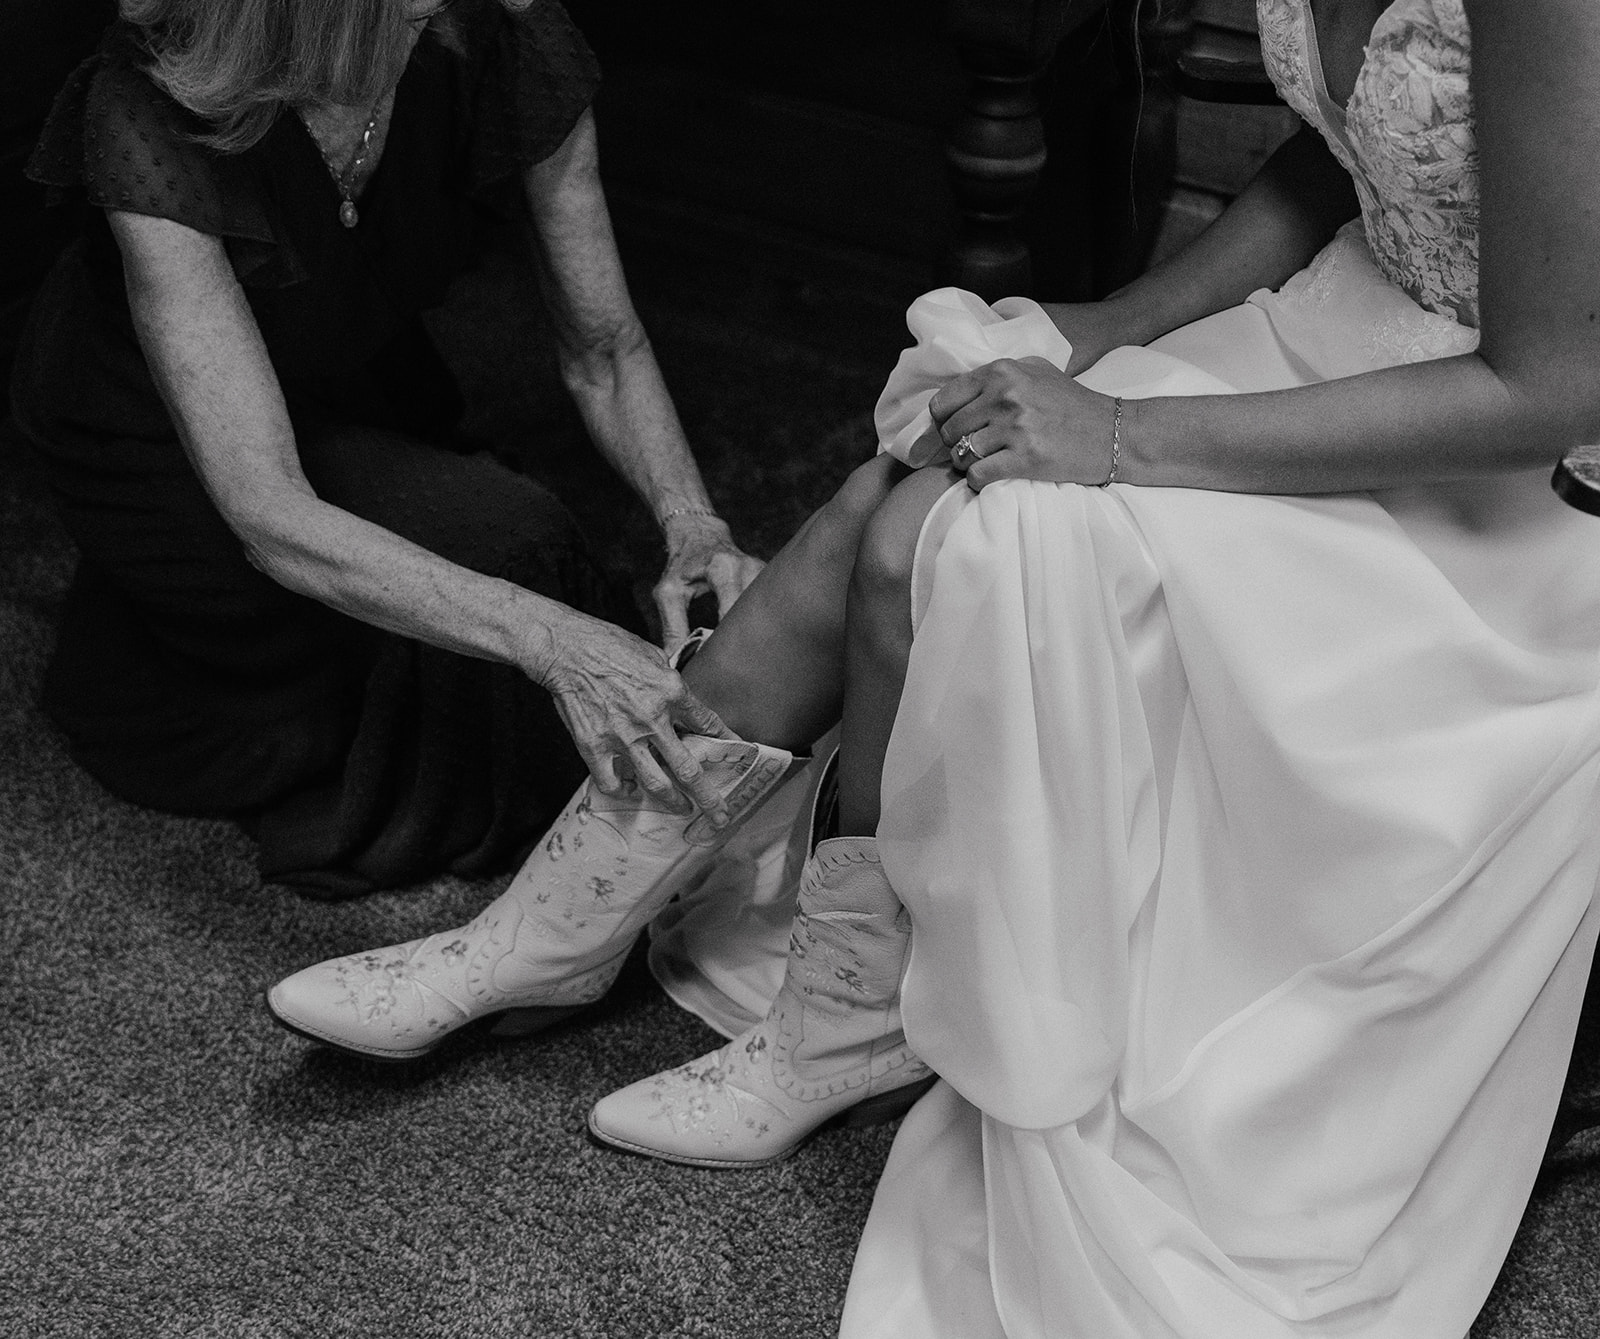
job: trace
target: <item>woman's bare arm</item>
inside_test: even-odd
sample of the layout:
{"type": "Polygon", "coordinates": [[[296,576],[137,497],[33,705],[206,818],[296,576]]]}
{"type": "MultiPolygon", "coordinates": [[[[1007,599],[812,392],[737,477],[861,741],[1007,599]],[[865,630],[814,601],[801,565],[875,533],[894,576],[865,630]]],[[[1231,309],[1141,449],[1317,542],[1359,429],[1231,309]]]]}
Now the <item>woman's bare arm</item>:
{"type": "Polygon", "coordinates": [[[1069,375],[1078,374],[1114,347],[1146,344],[1179,327],[1242,302],[1258,288],[1277,288],[1305,265],[1360,208],[1348,175],[1316,132],[1304,126],[1270,157],[1243,192],[1192,242],[1101,302],[1084,304],[1043,304],[1074,345],[1069,375]]]}
{"type": "Polygon", "coordinates": [[[725,524],[716,517],[650,345],[628,293],[600,183],[593,116],[586,111],[557,153],[526,170],[525,178],[545,296],[557,332],[562,374],[595,444],[662,521],[668,547],[668,565],[654,592],[668,646],[687,635],[687,605],[693,594],[713,591],[724,613],[762,566],[735,547],[725,524]]]}
{"type": "Polygon", "coordinates": [[[110,223],[122,251],[131,312],[149,366],[199,478],[253,565],[281,584],[370,624],[463,654],[511,664],[552,690],[583,756],[602,785],[615,790],[620,758],[657,794],[674,790],[647,752],[653,747],[693,795],[715,810],[721,807],[672,729],[675,720],[692,729],[720,734],[720,722],[692,698],[657,649],[612,626],[506,581],[472,572],[316,496],[300,466],[291,422],[261,337],[219,240],[168,220],[112,211],[110,223]]]}
{"type": "MultiPolygon", "coordinates": [[[[1121,478],[1134,483],[1282,493],[1351,491],[1552,465],[1571,446],[1600,439],[1600,180],[1593,168],[1600,155],[1600,13],[1584,0],[1466,0],[1474,38],[1472,86],[1481,158],[1481,343],[1477,352],[1278,392],[1128,402],[1121,478]]],[[[1097,483],[1108,474],[1112,428],[1111,404],[1041,364],[998,364],[951,382],[934,401],[947,441],[983,422],[1003,424],[1009,444],[968,471],[974,487],[1011,475],[1097,483]]]]}

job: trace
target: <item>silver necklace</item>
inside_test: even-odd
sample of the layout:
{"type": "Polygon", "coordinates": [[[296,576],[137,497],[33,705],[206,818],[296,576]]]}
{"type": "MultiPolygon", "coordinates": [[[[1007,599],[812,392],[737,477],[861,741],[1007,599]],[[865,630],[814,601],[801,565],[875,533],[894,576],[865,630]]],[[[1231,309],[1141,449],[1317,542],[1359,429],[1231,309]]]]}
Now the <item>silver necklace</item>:
{"type": "Polygon", "coordinates": [[[347,229],[354,229],[359,221],[359,213],[353,198],[354,186],[369,155],[375,130],[390,94],[386,93],[375,103],[354,155],[342,171],[334,164],[316,131],[302,110],[296,109],[334,182],[341,197],[338,213],[339,222],[347,229]]]}

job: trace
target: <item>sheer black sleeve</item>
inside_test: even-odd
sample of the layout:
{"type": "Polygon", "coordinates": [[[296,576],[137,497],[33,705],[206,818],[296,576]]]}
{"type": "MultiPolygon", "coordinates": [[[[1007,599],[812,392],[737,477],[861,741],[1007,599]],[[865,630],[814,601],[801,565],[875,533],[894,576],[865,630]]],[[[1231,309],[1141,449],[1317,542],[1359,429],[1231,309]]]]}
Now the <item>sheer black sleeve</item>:
{"type": "Polygon", "coordinates": [[[49,187],[57,199],[78,191],[91,205],[170,219],[210,235],[269,245],[274,239],[265,212],[237,162],[196,142],[203,125],[160,90],[138,66],[136,50],[126,38],[113,35],[99,53],[77,68],[60,91],[26,170],[29,177],[49,187]]]}
{"type": "Polygon", "coordinates": [[[557,0],[534,0],[523,9],[510,11],[491,0],[480,17],[486,41],[471,108],[470,176],[474,189],[480,192],[518,174],[524,167],[548,157],[559,147],[594,97],[600,82],[599,66],[586,41],[557,0]]]}

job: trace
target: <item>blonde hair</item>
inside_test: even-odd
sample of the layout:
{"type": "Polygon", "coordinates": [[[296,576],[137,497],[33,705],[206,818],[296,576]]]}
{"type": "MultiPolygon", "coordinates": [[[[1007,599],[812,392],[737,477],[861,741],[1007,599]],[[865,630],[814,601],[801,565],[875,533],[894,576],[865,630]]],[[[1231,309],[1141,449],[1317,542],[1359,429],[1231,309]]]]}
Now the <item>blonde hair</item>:
{"type": "MultiPolygon", "coordinates": [[[[405,0],[120,0],[120,15],[140,29],[150,77],[178,103],[205,121],[211,129],[195,138],[223,152],[243,152],[261,139],[285,105],[325,103],[362,106],[374,102],[398,77],[409,50],[411,17],[405,0]]],[[[500,0],[509,8],[523,9],[530,0],[500,0]]]]}

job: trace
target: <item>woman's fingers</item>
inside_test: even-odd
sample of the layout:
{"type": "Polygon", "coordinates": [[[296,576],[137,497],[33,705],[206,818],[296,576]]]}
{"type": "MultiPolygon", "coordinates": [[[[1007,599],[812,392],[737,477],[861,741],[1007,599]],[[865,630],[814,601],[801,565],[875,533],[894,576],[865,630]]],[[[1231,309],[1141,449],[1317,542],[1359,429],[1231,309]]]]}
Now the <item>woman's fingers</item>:
{"type": "MultiPolygon", "coordinates": [[[[984,368],[953,378],[929,400],[928,408],[932,422],[930,428],[919,437],[914,450],[930,457],[942,451],[949,451],[954,459],[955,447],[963,435],[972,434],[985,425],[988,419],[982,405],[982,395],[985,385],[984,368]]],[[[969,461],[964,457],[956,463],[963,466],[969,461]]]]}
{"type": "Polygon", "coordinates": [[[984,427],[958,437],[953,444],[950,457],[952,466],[959,471],[967,471],[982,460],[1004,449],[1006,443],[1002,430],[992,427],[984,427]]]}
{"type": "Polygon", "coordinates": [[[927,407],[936,426],[943,427],[948,419],[962,408],[980,397],[988,385],[990,368],[995,364],[989,364],[951,378],[931,398],[927,407]]]}
{"type": "Polygon", "coordinates": [[[610,751],[596,751],[589,749],[580,749],[580,753],[587,765],[596,786],[602,793],[612,797],[618,797],[625,789],[625,782],[618,770],[616,758],[610,751]]]}
{"type": "Polygon", "coordinates": [[[918,437],[913,445],[910,459],[932,459],[946,448],[941,430],[937,424],[933,424],[918,437]]]}
{"type": "Polygon", "coordinates": [[[1101,483],[1109,470],[1116,433],[1112,399],[1080,386],[1046,360],[1032,357],[1018,360],[1003,359],[952,380],[953,393],[947,400],[943,390],[930,401],[942,443],[950,447],[952,465],[966,473],[968,485],[976,491],[1002,478],[1018,477],[1055,482],[1101,483]]]}
{"type": "Polygon", "coordinates": [[[653,596],[661,622],[663,644],[670,654],[689,636],[688,607],[693,595],[690,585],[670,573],[657,582],[653,590],[653,596]]]}
{"type": "MultiPolygon", "coordinates": [[[[691,804],[701,810],[719,827],[728,820],[726,799],[706,774],[700,762],[683,742],[670,720],[664,720],[651,736],[636,740],[625,747],[624,764],[644,790],[660,803],[678,812],[685,811],[691,804]]],[[[687,703],[676,709],[674,714],[688,718],[697,734],[736,738],[710,709],[688,698],[687,703]]]]}
{"type": "Polygon", "coordinates": [[[940,438],[953,450],[963,437],[969,437],[976,445],[985,432],[993,429],[994,419],[991,409],[985,400],[976,400],[969,403],[945,420],[939,429],[940,438]]]}
{"type": "Polygon", "coordinates": [[[721,719],[719,715],[696,698],[686,689],[681,699],[672,706],[671,715],[673,723],[683,725],[689,732],[714,738],[735,739],[739,738],[721,719]]]}
{"type": "Polygon", "coordinates": [[[1016,385],[1028,375],[1022,364],[1003,358],[952,379],[930,401],[929,408],[940,443],[950,450],[952,463],[959,469],[966,470],[980,458],[994,454],[1008,445],[1016,424],[1016,385]]]}
{"type": "Polygon", "coordinates": [[[1003,448],[974,461],[965,472],[965,481],[972,491],[979,492],[987,485],[1005,478],[1015,477],[1022,473],[1021,463],[1016,452],[1008,448],[1003,448]]]}
{"type": "Polygon", "coordinates": [[[920,435],[913,447],[915,456],[930,458],[947,451],[958,466],[969,462],[964,452],[958,460],[956,449],[963,436],[969,437],[975,445],[980,439],[980,435],[991,425],[981,401],[972,401],[942,423],[936,422],[920,435]]]}
{"type": "Polygon", "coordinates": [[[726,800],[706,776],[700,763],[679,737],[676,726],[682,725],[695,734],[716,738],[738,738],[714,711],[701,702],[685,687],[668,709],[667,717],[648,742],[670,772],[678,790],[709,816],[719,827],[727,818],[726,800]]]}
{"type": "Polygon", "coordinates": [[[688,635],[688,608],[694,596],[709,592],[716,597],[719,613],[726,613],[746,587],[755,579],[764,564],[744,553],[733,541],[725,523],[708,512],[689,512],[676,518],[668,527],[668,557],[665,571],[653,591],[662,623],[664,644],[673,648],[688,635]]]}
{"type": "Polygon", "coordinates": [[[654,800],[680,813],[688,808],[688,800],[658,761],[650,745],[664,742],[658,739],[639,740],[627,746],[625,761],[635,780],[654,800]]]}
{"type": "Polygon", "coordinates": [[[730,570],[713,569],[711,584],[715,596],[719,618],[725,616],[748,585],[748,580],[741,579],[740,575],[730,570]]]}
{"type": "MultiPolygon", "coordinates": [[[[679,728],[711,738],[738,738],[712,710],[682,688],[679,697],[656,714],[641,710],[620,715],[601,704],[597,715],[611,717],[610,726],[569,727],[598,790],[615,798],[636,784],[659,803],[677,812],[685,812],[692,803],[719,825],[726,819],[726,800],[706,776],[703,766],[678,735],[679,728]]],[[[589,712],[579,711],[582,718],[593,720],[589,712]]]]}
{"type": "Polygon", "coordinates": [[[765,565],[761,561],[740,553],[724,556],[710,565],[710,583],[716,597],[719,616],[725,616],[734,603],[757,577],[765,565]]]}
{"type": "Polygon", "coordinates": [[[726,823],[728,815],[726,800],[706,775],[700,763],[675,734],[669,730],[665,736],[657,737],[656,746],[664,762],[675,780],[677,790],[689,799],[719,827],[726,823]]]}
{"type": "Polygon", "coordinates": [[[586,620],[587,637],[572,640],[562,674],[550,685],[557,707],[599,790],[614,797],[636,785],[665,807],[684,813],[692,802],[720,825],[726,818],[727,805],[693,751],[679,737],[680,730],[714,738],[737,738],[714,711],[696,698],[658,649],[613,626],[586,620]]]}

